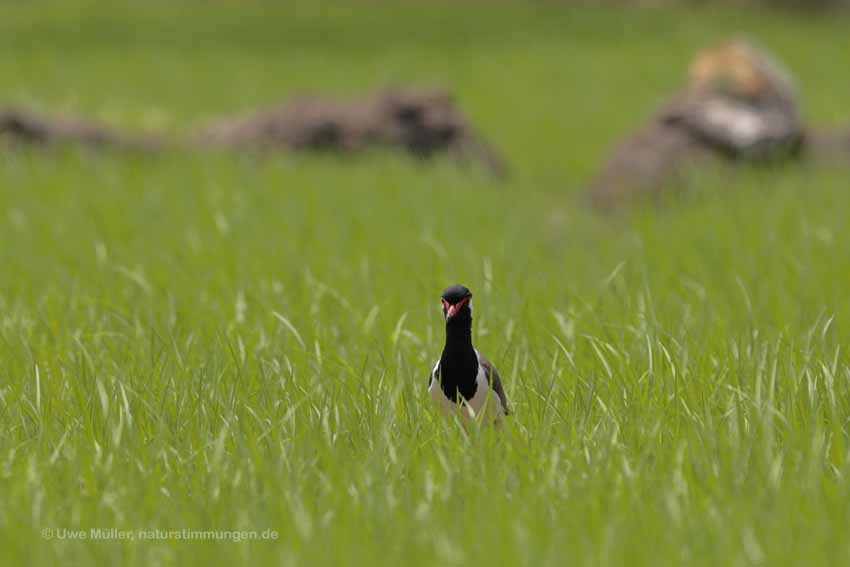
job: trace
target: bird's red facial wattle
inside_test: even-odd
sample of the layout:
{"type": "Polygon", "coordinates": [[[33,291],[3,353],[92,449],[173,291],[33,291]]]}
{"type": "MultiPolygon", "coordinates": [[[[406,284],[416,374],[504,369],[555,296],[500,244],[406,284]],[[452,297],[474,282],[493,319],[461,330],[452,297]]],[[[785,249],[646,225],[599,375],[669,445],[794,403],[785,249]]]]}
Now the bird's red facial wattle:
{"type": "Polygon", "coordinates": [[[445,310],[446,320],[453,318],[460,310],[465,304],[467,304],[470,298],[466,297],[454,304],[450,304],[446,299],[441,299],[445,310]]]}

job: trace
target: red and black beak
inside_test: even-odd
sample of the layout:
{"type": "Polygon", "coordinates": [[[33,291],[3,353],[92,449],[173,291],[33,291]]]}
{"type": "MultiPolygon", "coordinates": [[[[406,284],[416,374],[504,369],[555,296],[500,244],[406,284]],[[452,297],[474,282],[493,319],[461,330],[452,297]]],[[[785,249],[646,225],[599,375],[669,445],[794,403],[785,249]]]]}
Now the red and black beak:
{"type": "Polygon", "coordinates": [[[449,303],[446,299],[442,299],[442,301],[445,312],[446,319],[447,321],[454,317],[467,302],[469,301],[470,297],[466,297],[454,304],[449,303]]]}

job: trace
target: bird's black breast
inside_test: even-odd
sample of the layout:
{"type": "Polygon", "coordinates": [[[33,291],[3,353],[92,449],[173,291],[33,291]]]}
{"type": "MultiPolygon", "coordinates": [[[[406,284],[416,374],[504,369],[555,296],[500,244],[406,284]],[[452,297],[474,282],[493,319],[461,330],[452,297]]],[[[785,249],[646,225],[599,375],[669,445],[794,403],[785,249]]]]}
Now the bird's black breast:
{"type": "Polygon", "coordinates": [[[458,395],[467,400],[473,399],[477,390],[477,377],[479,369],[479,364],[477,356],[474,351],[470,353],[448,353],[444,352],[437,367],[434,378],[439,380],[441,389],[448,399],[454,402],[458,402],[458,395]]]}

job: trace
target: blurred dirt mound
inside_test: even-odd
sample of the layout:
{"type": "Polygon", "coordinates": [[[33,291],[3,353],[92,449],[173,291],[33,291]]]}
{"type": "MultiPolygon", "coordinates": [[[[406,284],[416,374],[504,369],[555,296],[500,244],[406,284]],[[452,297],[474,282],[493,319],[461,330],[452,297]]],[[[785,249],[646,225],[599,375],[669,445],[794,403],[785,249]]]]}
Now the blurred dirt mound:
{"type": "Polygon", "coordinates": [[[147,136],[132,136],[98,123],[81,118],[61,115],[49,115],[16,108],[0,109],[0,144],[45,146],[76,145],[99,149],[116,149],[146,151],[153,151],[160,147],[159,139],[147,136]]]}
{"type": "Polygon", "coordinates": [[[796,89],[787,71],[767,53],[742,40],[735,40],[697,54],[690,67],[688,84],[671,98],[645,125],[629,136],[616,148],[603,169],[591,183],[590,194],[593,203],[599,208],[613,208],[636,199],[654,196],[675,185],[680,176],[689,168],[709,160],[739,163],[789,159],[799,155],[804,141],[804,129],[800,119],[796,89]]]}
{"type": "Polygon", "coordinates": [[[347,154],[374,147],[401,149],[417,157],[428,158],[442,153],[462,162],[477,162],[499,177],[506,174],[506,165],[502,158],[476,134],[447,91],[436,89],[404,88],[384,90],[360,99],[338,100],[321,97],[301,97],[275,107],[219,121],[202,130],[196,137],[198,143],[205,145],[252,149],[282,149],[296,151],[331,151],[347,154]]]}

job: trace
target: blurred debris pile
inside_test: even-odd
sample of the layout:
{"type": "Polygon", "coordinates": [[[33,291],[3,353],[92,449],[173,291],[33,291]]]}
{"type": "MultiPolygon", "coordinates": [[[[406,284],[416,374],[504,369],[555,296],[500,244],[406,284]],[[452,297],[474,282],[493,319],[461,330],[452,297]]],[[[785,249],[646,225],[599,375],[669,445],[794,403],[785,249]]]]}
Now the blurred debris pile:
{"type": "Polygon", "coordinates": [[[636,199],[655,196],[675,185],[685,171],[706,161],[743,162],[761,162],[794,159],[801,155],[806,138],[800,117],[797,91],[789,73],[767,53],[742,40],[735,40],[697,54],[690,67],[688,84],[671,98],[647,123],[625,139],[614,151],[607,163],[591,184],[590,193],[593,203],[602,209],[612,208],[636,199]]]}
{"type": "Polygon", "coordinates": [[[499,177],[506,174],[506,162],[472,128],[467,119],[456,106],[450,94],[443,90],[409,88],[384,90],[360,99],[339,100],[322,97],[302,97],[272,108],[221,120],[204,129],[197,137],[198,142],[205,145],[235,148],[304,151],[331,151],[348,154],[371,148],[390,148],[402,150],[423,160],[442,153],[460,162],[477,162],[499,177]]]}
{"type": "Polygon", "coordinates": [[[818,164],[825,165],[850,165],[850,127],[846,127],[842,129],[826,130],[816,130],[808,133],[806,139],[807,155],[813,158],[818,164]]]}

